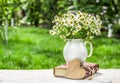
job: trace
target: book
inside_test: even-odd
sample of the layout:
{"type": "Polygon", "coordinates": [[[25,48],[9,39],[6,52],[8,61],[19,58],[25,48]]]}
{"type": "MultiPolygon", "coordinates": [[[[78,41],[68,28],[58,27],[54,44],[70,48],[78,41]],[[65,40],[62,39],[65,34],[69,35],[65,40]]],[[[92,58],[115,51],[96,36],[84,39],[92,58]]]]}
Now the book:
{"type": "Polygon", "coordinates": [[[79,60],[72,60],[74,61],[70,61],[72,62],[68,64],[65,64],[58,66],[53,69],[53,73],[55,77],[61,77],[75,79],[81,79],[89,77],[95,74],[96,74],[99,69],[99,64],[89,62],[85,62],[82,64],[81,65],[79,60]]]}

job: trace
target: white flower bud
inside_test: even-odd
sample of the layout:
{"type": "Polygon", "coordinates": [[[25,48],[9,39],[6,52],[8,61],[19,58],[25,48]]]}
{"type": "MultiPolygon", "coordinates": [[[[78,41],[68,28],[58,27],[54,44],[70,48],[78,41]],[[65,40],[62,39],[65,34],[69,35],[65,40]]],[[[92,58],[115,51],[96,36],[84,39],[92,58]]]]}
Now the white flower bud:
{"type": "Polygon", "coordinates": [[[53,35],[57,34],[56,33],[54,30],[50,30],[50,34],[53,35]]]}
{"type": "Polygon", "coordinates": [[[61,40],[62,39],[65,39],[65,36],[64,35],[60,35],[61,40]]]}

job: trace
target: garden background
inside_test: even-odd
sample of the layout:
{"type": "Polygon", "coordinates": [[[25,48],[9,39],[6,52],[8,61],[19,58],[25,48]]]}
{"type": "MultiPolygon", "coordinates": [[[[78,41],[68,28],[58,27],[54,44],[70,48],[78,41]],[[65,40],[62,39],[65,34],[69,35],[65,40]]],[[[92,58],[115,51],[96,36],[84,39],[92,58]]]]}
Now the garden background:
{"type": "Polygon", "coordinates": [[[55,15],[60,15],[68,11],[77,11],[79,10],[83,12],[89,13],[94,15],[99,14],[103,22],[103,26],[101,30],[102,32],[101,36],[97,37],[91,41],[93,43],[94,49],[92,57],[88,58],[87,57],[87,61],[97,63],[100,65],[100,68],[120,68],[120,4],[120,0],[0,0],[0,69],[45,69],[52,68],[61,64],[62,64],[66,63],[63,57],[63,51],[62,53],[65,44],[67,43],[63,41],[63,40],[56,36],[52,36],[49,34],[49,30],[53,27],[52,21],[55,15]]]}

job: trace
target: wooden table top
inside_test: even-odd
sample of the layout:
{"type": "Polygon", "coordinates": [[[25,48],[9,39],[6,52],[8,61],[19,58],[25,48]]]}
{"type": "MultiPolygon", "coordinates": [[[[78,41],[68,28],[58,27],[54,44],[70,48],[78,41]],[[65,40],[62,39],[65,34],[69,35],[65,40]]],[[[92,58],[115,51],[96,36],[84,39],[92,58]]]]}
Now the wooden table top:
{"type": "Polygon", "coordinates": [[[94,78],[91,80],[86,79],[82,80],[74,80],[57,77],[54,77],[53,74],[53,70],[51,69],[45,69],[43,70],[0,70],[0,83],[120,83],[120,69],[100,69],[96,75],[92,77],[94,78]]]}

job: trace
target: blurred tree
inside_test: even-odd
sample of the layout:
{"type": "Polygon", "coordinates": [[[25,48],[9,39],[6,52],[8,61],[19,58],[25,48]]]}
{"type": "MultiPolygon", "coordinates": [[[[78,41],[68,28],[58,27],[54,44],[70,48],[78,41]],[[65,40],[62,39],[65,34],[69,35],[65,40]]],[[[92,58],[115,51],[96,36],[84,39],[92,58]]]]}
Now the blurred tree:
{"type": "MultiPolygon", "coordinates": [[[[13,11],[14,8],[12,4],[15,2],[11,0],[0,0],[0,11],[1,9],[0,14],[0,20],[1,24],[0,22],[1,26],[3,24],[3,35],[5,35],[1,38],[5,41],[3,42],[6,43],[8,42],[8,21],[9,23],[8,19],[9,21],[12,15],[13,11]]],[[[2,33],[0,33],[1,34],[2,36],[2,33]]]]}
{"type": "Polygon", "coordinates": [[[27,3],[29,4],[27,8],[28,10],[28,18],[31,23],[32,24],[33,24],[37,27],[39,24],[39,20],[41,13],[40,15],[41,8],[41,4],[40,0],[32,0],[27,3]]]}
{"type": "MultiPolygon", "coordinates": [[[[21,3],[21,0],[0,0],[0,11],[1,9],[0,14],[0,26],[4,29],[1,29],[1,33],[0,34],[3,41],[4,39],[4,43],[7,43],[8,41],[8,27],[11,21],[12,18],[12,21],[14,17],[15,19],[15,13],[17,9],[17,7],[18,9],[21,3]]],[[[12,23],[11,23],[12,25],[14,24],[12,23]]],[[[14,22],[13,20],[12,22],[14,22]]]]}

